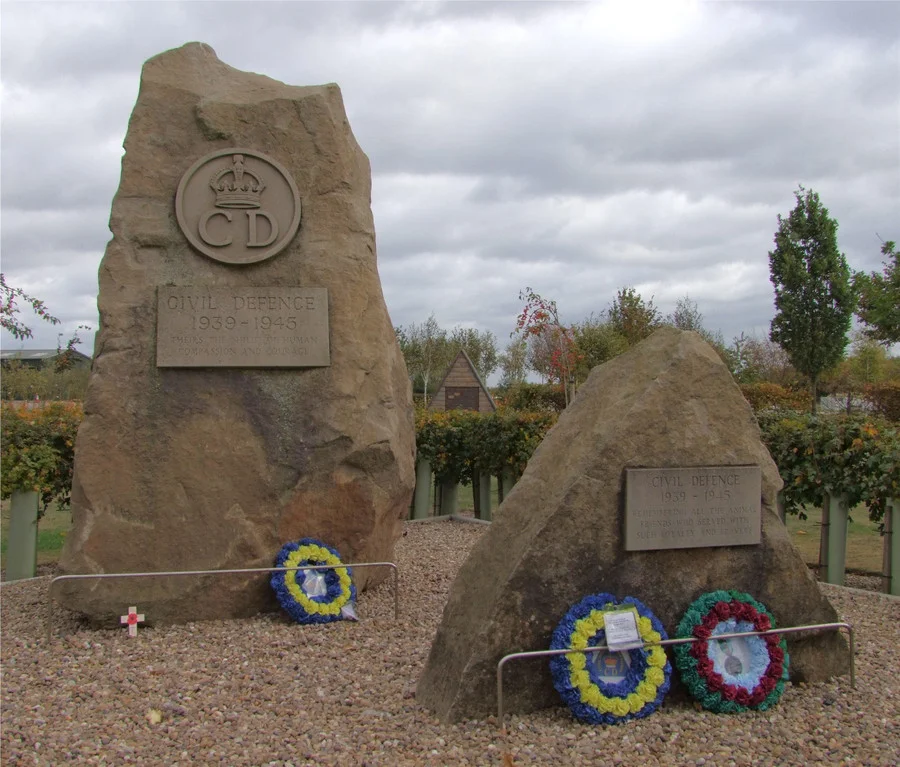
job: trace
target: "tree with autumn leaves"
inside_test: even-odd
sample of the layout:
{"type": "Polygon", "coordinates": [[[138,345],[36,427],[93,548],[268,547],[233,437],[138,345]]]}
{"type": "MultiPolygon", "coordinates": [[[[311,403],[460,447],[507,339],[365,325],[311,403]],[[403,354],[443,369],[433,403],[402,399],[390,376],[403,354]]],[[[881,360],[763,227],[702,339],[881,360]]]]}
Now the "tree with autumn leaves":
{"type": "Polygon", "coordinates": [[[519,300],[524,301],[525,305],[517,320],[516,329],[512,335],[519,334],[530,341],[532,346],[540,349],[544,368],[543,372],[550,382],[558,382],[563,390],[566,407],[575,393],[575,368],[581,356],[575,341],[573,328],[565,325],[561,322],[556,302],[545,299],[531,288],[527,286],[519,295],[519,300]]]}

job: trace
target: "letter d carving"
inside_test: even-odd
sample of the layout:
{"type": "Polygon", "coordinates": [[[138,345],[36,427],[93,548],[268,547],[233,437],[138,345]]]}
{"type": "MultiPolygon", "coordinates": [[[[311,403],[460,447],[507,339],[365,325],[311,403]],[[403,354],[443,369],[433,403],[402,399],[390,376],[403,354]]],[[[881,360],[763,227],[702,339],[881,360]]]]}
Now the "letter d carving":
{"type": "Polygon", "coordinates": [[[269,213],[263,210],[255,210],[251,211],[247,211],[248,223],[248,234],[247,247],[264,247],[273,243],[277,238],[279,231],[277,220],[272,217],[269,213]],[[257,216],[264,217],[269,224],[270,230],[270,234],[268,238],[261,242],[257,240],[257,216]]]}

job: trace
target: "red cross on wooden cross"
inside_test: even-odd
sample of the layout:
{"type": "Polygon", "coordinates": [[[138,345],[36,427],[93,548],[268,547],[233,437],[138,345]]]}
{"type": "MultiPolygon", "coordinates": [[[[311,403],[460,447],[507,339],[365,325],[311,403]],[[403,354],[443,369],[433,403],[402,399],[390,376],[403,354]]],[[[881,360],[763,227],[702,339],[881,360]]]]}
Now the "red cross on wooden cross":
{"type": "Polygon", "coordinates": [[[138,623],[145,620],[144,614],[138,614],[136,611],[136,606],[129,606],[127,614],[120,617],[120,623],[128,625],[128,634],[131,638],[137,636],[138,623]]]}

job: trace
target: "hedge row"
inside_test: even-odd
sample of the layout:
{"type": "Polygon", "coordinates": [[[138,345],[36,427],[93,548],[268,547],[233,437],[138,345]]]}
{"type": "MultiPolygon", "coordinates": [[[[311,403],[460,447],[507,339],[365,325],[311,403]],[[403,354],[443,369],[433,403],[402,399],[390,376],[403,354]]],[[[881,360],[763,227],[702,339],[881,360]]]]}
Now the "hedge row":
{"type": "Polygon", "coordinates": [[[429,461],[438,480],[470,484],[474,474],[490,474],[496,476],[508,471],[517,476],[523,472],[526,464],[546,433],[557,420],[557,414],[548,412],[528,413],[506,410],[485,414],[459,410],[445,411],[430,411],[419,409],[416,414],[416,442],[418,459],[429,461]]]}
{"type": "Polygon", "coordinates": [[[805,517],[804,506],[821,507],[827,491],[846,495],[851,508],[861,503],[868,507],[870,519],[880,522],[884,514],[884,501],[889,498],[900,498],[900,432],[895,424],[879,418],[859,416],[816,416],[806,413],[772,410],[758,414],[763,440],[778,468],[784,484],[783,493],[786,512],[805,517]]]}
{"type": "MultiPolygon", "coordinates": [[[[803,516],[804,506],[820,507],[828,488],[847,495],[850,506],[866,503],[871,520],[883,519],[885,498],[900,498],[900,430],[896,424],[876,417],[818,416],[786,410],[770,409],[758,414],[762,437],[782,475],[786,512],[803,516]]],[[[474,474],[521,474],[543,437],[558,419],[555,412],[524,413],[505,409],[488,415],[456,410],[444,412],[416,410],[417,458],[429,461],[438,480],[470,484],[474,474]]],[[[51,503],[68,504],[71,489],[75,437],[84,412],[80,403],[49,403],[35,409],[22,409],[2,404],[2,455],[0,493],[4,499],[17,489],[38,491],[44,509],[51,503]]]]}

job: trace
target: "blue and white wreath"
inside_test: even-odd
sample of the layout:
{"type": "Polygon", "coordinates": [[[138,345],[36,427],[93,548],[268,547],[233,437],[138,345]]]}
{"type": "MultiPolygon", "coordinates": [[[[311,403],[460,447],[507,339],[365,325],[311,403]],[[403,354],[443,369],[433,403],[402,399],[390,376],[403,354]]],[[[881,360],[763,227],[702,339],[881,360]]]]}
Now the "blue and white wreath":
{"type": "MultiPolygon", "coordinates": [[[[314,570],[298,570],[275,572],[271,575],[270,583],[282,607],[293,619],[302,624],[320,624],[346,619],[356,620],[355,607],[356,589],[353,583],[351,569],[347,567],[336,567],[332,569],[314,570]]],[[[313,538],[304,538],[299,541],[286,543],[277,554],[274,567],[300,567],[306,565],[342,565],[337,550],[313,538]]]]}
{"type": "MultiPolygon", "coordinates": [[[[670,687],[671,666],[662,647],[655,646],[618,652],[573,653],[555,656],[549,661],[554,686],[578,719],[591,724],[615,724],[649,715],[659,706],[670,687]]],[[[635,608],[638,614],[638,632],[644,643],[658,642],[667,638],[664,628],[650,610],[637,599],[628,596],[619,602],[612,594],[602,593],[584,598],[570,609],[559,623],[552,636],[551,649],[584,648],[606,644],[604,625],[604,612],[635,608]]]]}

